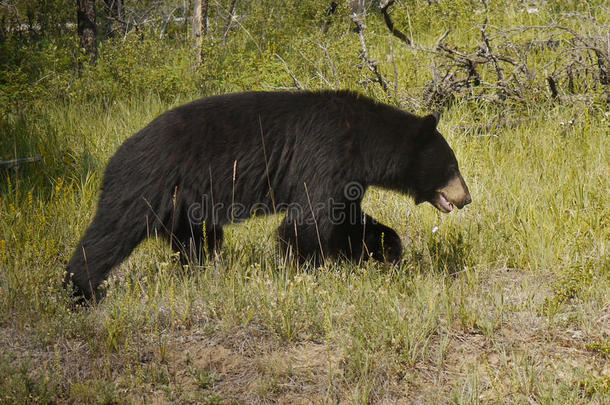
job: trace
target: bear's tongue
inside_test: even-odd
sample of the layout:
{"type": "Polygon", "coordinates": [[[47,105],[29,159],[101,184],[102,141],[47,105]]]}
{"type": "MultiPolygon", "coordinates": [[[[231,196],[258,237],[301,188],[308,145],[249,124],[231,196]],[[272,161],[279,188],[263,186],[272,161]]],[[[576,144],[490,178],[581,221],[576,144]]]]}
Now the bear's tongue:
{"type": "Polygon", "coordinates": [[[448,201],[445,196],[441,193],[440,196],[440,203],[443,208],[450,212],[451,211],[453,210],[453,204],[448,201]]]}

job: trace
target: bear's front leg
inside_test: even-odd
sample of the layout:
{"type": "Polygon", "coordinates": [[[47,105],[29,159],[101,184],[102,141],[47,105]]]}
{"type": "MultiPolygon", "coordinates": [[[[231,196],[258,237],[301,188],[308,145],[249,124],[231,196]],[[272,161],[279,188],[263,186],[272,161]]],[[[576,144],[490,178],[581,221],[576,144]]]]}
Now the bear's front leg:
{"type": "Polygon", "coordinates": [[[378,222],[368,215],[363,214],[362,220],[355,224],[345,223],[322,227],[308,224],[303,224],[285,219],[278,229],[278,238],[283,254],[294,253],[301,263],[309,262],[319,266],[325,259],[334,258],[344,258],[354,261],[367,260],[371,258],[383,262],[398,263],[402,258],[403,248],[399,235],[391,228],[378,222]]]}
{"type": "Polygon", "coordinates": [[[362,243],[362,255],[364,259],[371,257],[379,261],[386,262],[397,263],[402,259],[403,249],[402,243],[398,234],[391,228],[377,221],[367,214],[363,214],[363,219],[362,223],[354,227],[353,231],[361,235],[360,239],[362,243]]]}

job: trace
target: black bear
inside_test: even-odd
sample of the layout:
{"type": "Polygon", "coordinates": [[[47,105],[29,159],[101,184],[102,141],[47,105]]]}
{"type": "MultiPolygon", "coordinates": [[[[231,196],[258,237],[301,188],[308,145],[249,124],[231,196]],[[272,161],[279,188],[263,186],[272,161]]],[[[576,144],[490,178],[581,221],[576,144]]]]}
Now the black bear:
{"type": "Polygon", "coordinates": [[[402,244],[396,232],[362,212],[360,204],[367,186],[377,186],[409,194],[418,203],[427,201],[443,212],[462,207],[472,201],[454,153],[436,127],[438,121],[433,114],[422,118],[349,91],[297,92],[250,92],[209,97],[176,108],[159,116],[143,129],[125,141],[108,163],[102,182],[102,190],[96,215],[79,244],[67,267],[65,284],[73,284],[75,294],[88,299],[94,296],[112,268],[124,260],[141,241],[151,234],[165,235],[184,260],[213,252],[222,246],[224,224],[262,214],[285,212],[285,217],[277,232],[280,246],[301,260],[322,261],[331,256],[356,260],[370,258],[394,262],[401,258],[402,244]]]}

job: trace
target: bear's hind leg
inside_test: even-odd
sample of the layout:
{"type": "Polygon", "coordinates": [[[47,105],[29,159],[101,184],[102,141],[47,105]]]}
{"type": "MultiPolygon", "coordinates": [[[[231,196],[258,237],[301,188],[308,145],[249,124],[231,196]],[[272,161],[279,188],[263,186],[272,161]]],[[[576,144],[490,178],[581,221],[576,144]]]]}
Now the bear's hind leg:
{"type": "Polygon", "coordinates": [[[293,254],[298,260],[301,263],[309,262],[316,266],[323,262],[328,251],[325,241],[328,234],[315,225],[303,224],[297,226],[297,221],[285,218],[277,229],[277,238],[283,255],[293,254]]]}

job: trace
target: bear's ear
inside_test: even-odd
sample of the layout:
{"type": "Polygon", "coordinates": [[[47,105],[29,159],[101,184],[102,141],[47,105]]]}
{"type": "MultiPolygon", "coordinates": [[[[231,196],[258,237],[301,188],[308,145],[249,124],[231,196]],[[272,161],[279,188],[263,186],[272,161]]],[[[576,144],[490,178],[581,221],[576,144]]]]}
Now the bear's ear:
{"type": "Polygon", "coordinates": [[[427,130],[434,131],[435,130],[439,120],[440,116],[440,112],[435,112],[433,113],[428,115],[423,118],[424,121],[422,126],[424,130],[425,131],[429,131],[427,130]]]}
{"type": "Polygon", "coordinates": [[[430,114],[421,118],[419,132],[416,139],[416,144],[422,145],[426,143],[430,140],[434,138],[435,133],[439,115],[438,113],[433,113],[435,114],[430,114]]]}

